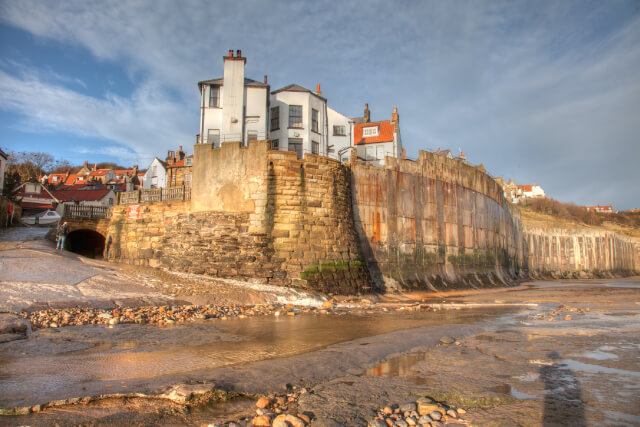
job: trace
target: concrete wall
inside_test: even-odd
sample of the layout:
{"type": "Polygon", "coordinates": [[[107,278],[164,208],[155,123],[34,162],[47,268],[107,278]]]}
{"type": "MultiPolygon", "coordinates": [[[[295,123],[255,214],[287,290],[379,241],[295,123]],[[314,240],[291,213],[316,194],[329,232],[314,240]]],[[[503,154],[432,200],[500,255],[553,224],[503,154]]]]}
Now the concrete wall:
{"type": "Polygon", "coordinates": [[[640,270],[640,243],[636,240],[610,232],[599,230],[525,227],[524,232],[524,239],[528,248],[527,265],[531,277],[563,277],[567,278],[576,277],[580,278],[605,276],[610,274],[629,275],[640,270]]]}
{"type": "Polygon", "coordinates": [[[504,199],[502,189],[487,175],[469,165],[421,151],[418,162],[387,157],[385,167],[373,167],[358,161],[352,163],[355,221],[367,263],[379,288],[434,288],[474,286],[510,281],[521,273],[524,260],[520,216],[504,199]]]}

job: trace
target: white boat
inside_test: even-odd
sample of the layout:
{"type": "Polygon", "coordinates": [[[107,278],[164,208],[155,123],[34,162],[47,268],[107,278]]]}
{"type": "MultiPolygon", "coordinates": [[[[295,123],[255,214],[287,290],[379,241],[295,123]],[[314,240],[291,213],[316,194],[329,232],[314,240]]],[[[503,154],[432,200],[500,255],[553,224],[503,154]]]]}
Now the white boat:
{"type": "Polygon", "coordinates": [[[22,217],[20,220],[23,223],[29,225],[51,225],[55,224],[61,220],[61,217],[56,211],[50,210],[45,211],[45,212],[31,216],[22,217]]]}

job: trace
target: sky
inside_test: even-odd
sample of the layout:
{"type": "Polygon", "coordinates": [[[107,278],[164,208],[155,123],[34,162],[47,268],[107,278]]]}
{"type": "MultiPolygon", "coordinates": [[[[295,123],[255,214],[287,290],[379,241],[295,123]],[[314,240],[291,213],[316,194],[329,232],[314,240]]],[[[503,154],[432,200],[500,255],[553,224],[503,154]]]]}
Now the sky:
{"type": "Polygon", "coordinates": [[[3,150],[43,151],[76,164],[109,161],[146,168],[154,156],[162,158],[181,145],[191,154],[199,128],[199,81],[223,76],[223,59],[229,49],[241,49],[247,59],[246,76],[259,81],[267,74],[272,90],[294,83],[313,90],[319,82],[330,107],[350,117],[362,116],[365,102],[370,105],[372,120],[389,120],[395,105],[399,108],[401,136],[409,157],[418,158],[418,150],[451,149],[456,155],[461,149],[472,164],[482,163],[491,175],[511,178],[518,184],[539,184],[552,199],[584,205],[612,204],[616,210],[640,208],[640,0],[486,1],[262,1],[69,0],[61,1],[0,0],[0,146],[3,150]]]}

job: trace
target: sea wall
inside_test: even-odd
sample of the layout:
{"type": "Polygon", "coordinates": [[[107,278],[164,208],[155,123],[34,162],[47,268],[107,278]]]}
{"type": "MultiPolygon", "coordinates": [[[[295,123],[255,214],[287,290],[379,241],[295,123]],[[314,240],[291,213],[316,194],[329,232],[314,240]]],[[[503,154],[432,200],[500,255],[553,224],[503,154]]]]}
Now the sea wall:
{"type": "Polygon", "coordinates": [[[384,168],[370,166],[358,161],[352,163],[355,222],[367,264],[379,288],[421,289],[426,288],[436,289],[503,284],[511,281],[521,275],[525,260],[519,211],[515,209],[504,199],[502,190],[490,176],[474,167],[457,161],[421,151],[417,161],[387,158],[384,168]]]}
{"type": "Polygon", "coordinates": [[[318,289],[327,292],[353,293],[369,290],[371,279],[362,256],[357,233],[354,227],[351,194],[351,171],[337,160],[306,153],[304,159],[298,159],[295,152],[270,151],[268,141],[255,141],[245,148],[239,143],[223,143],[221,148],[214,148],[212,144],[197,144],[194,149],[192,203],[192,212],[209,212],[213,211],[243,213],[248,216],[247,233],[263,238],[272,259],[271,263],[284,273],[281,284],[318,289]]]}
{"type": "Polygon", "coordinates": [[[612,275],[628,275],[637,274],[640,269],[640,241],[612,232],[583,228],[576,229],[531,227],[525,225],[523,232],[523,238],[527,246],[527,266],[529,275],[533,278],[543,278],[547,277],[560,278],[577,278],[600,277],[612,275]]]}

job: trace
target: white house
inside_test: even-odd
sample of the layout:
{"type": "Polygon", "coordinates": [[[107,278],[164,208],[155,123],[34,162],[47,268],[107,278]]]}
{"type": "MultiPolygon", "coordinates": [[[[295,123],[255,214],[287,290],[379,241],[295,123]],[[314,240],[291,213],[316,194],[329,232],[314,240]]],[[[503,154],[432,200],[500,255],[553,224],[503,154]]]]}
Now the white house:
{"type": "Polygon", "coordinates": [[[267,127],[268,119],[269,93],[270,88],[266,81],[261,83],[244,77],[246,58],[242,57],[239,49],[235,57],[231,49],[229,55],[224,57],[224,78],[202,81],[198,83],[201,94],[201,106],[200,131],[197,143],[212,143],[216,146],[225,141],[241,141],[246,145],[251,139],[268,139],[268,131],[267,127]]]}
{"type": "Polygon", "coordinates": [[[364,119],[362,123],[358,123],[354,125],[353,134],[353,141],[357,151],[358,158],[376,165],[384,165],[385,157],[403,158],[403,150],[399,127],[399,115],[396,107],[391,116],[391,120],[371,122],[369,121],[370,113],[366,104],[364,119]]]}
{"type": "Polygon", "coordinates": [[[167,181],[167,164],[155,157],[144,175],[142,182],[142,188],[144,189],[165,188],[167,181]]]}
{"type": "Polygon", "coordinates": [[[539,185],[533,184],[531,185],[517,185],[519,195],[521,199],[536,198],[545,198],[546,195],[543,189],[539,185]]]}
{"type": "MultiPolygon", "coordinates": [[[[235,56],[231,49],[228,56],[224,56],[224,77],[200,82],[201,103],[200,132],[197,139],[198,143],[211,143],[216,146],[225,141],[240,141],[246,146],[250,140],[271,139],[273,149],[297,152],[300,158],[305,153],[312,153],[344,160],[349,156],[348,149],[354,146],[354,129],[357,119],[351,119],[328,107],[318,84],[315,91],[293,84],[271,92],[265,75],[264,84],[244,77],[246,60],[238,49],[235,56]]],[[[379,141],[383,147],[382,153],[396,157],[402,157],[402,149],[397,119],[389,141],[379,141]]],[[[365,141],[361,144],[374,142],[365,141]]]]}

